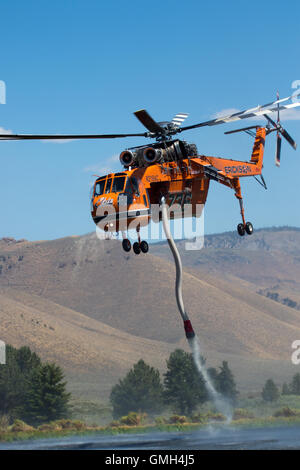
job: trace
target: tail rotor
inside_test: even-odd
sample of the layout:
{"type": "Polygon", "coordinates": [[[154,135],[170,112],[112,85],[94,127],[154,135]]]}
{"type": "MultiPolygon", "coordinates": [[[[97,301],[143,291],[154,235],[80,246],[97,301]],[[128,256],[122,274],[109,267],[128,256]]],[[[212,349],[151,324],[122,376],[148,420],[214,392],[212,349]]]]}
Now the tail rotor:
{"type": "Polygon", "coordinates": [[[274,127],[269,129],[269,132],[276,131],[277,137],[276,148],[275,159],[275,163],[277,167],[279,167],[281,162],[281,155],[282,137],[284,137],[291,146],[296,150],[297,146],[296,142],[294,140],[289,134],[282,126],[280,120],[280,103],[279,94],[277,91],[277,122],[273,121],[267,114],[263,114],[267,121],[274,127]]]}

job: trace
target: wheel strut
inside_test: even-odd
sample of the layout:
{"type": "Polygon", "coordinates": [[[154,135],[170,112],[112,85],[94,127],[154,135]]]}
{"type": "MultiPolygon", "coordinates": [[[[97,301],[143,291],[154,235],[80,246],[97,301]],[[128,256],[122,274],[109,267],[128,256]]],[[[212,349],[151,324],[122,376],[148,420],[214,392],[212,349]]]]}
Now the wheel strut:
{"type": "Polygon", "coordinates": [[[242,223],[238,224],[237,229],[238,233],[240,236],[244,236],[246,232],[250,236],[253,232],[253,226],[250,222],[246,222],[244,212],[243,200],[241,192],[241,187],[238,179],[235,183],[235,188],[236,190],[235,195],[239,201],[240,207],[240,211],[242,219],[242,223]]]}

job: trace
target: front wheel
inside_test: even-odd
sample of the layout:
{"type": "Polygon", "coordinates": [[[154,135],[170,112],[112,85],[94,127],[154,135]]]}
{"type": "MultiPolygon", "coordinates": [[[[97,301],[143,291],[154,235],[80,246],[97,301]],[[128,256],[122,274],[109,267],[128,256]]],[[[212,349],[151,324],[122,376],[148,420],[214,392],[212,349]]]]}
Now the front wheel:
{"type": "Polygon", "coordinates": [[[131,242],[127,239],[123,239],[122,244],[123,249],[125,252],[129,252],[131,249],[131,242]]]}
{"type": "Polygon", "coordinates": [[[240,236],[244,236],[245,234],[245,228],[243,224],[241,222],[239,225],[238,223],[237,229],[238,233],[240,236]]]}

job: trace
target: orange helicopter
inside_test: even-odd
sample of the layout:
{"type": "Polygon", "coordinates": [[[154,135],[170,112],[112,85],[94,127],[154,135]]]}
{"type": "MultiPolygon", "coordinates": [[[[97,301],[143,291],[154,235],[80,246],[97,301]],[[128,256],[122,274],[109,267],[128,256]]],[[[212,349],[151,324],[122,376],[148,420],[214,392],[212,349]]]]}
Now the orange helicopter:
{"type": "MultiPolygon", "coordinates": [[[[149,132],[132,134],[52,135],[28,135],[10,134],[0,135],[0,140],[96,139],[122,138],[142,136],[156,140],[152,144],[126,149],[120,155],[120,161],[125,171],[98,177],[94,183],[91,200],[91,214],[95,223],[105,231],[114,232],[122,231],[123,238],[122,247],[128,253],[131,249],[131,243],[127,237],[128,228],[134,225],[138,235],[138,242],[133,243],[133,249],[136,254],[148,252],[149,247],[147,242],[140,239],[140,227],[147,225],[154,218],[152,208],[160,204],[162,197],[171,208],[176,204],[183,210],[179,213],[175,211],[169,213],[169,218],[185,217],[184,207],[187,203],[191,209],[187,216],[199,217],[198,207],[205,204],[211,179],[234,190],[234,194],[239,201],[242,221],[236,228],[240,236],[253,233],[253,225],[245,219],[240,182],[240,178],[252,176],[266,189],[266,184],[262,175],[263,160],[266,135],[277,132],[277,141],[275,161],[277,166],[280,166],[281,144],[282,135],[296,151],[296,143],[280,123],[280,111],[300,106],[300,102],[295,101],[289,104],[281,104],[292,99],[298,98],[300,94],[280,99],[277,93],[277,100],[260,106],[208,121],[188,126],[181,127],[188,115],[180,112],[169,122],[156,122],[145,109],[133,113],[149,132]],[[255,125],[227,132],[225,134],[244,131],[255,138],[250,161],[241,161],[198,154],[196,145],[174,138],[177,133],[206,126],[212,126],[263,115],[268,123],[264,126],[255,125]],[[277,112],[277,123],[268,115],[277,112]]],[[[161,220],[160,213],[157,220],[161,220]]]]}

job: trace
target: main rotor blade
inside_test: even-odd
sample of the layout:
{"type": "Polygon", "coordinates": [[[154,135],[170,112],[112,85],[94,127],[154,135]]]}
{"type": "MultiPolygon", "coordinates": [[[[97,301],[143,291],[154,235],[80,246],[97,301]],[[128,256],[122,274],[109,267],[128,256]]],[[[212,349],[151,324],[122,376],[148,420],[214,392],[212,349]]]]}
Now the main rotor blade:
{"type": "Polygon", "coordinates": [[[147,133],[138,133],[134,134],[106,134],[100,135],[96,134],[86,135],[44,135],[22,134],[0,134],[0,140],[65,140],[88,139],[111,139],[115,138],[138,137],[147,137],[147,133]]]}
{"type": "MultiPolygon", "coordinates": [[[[270,114],[279,110],[289,109],[294,108],[300,106],[300,102],[297,102],[286,105],[282,105],[270,108],[266,108],[266,106],[277,104],[287,100],[292,97],[288,97],[271,103],[269,104],[246,110],[237,112],[233,114],[224,116],[211,120],[197,124],[180,128],[178,131],[179,132],[205,126],[212,126],[249,118],[259,116],[266,114],[270,114]]],[[[300,97],[300,92],[299,94],[294,97],[300,97]]]]}
{"type": "Polygon", "coordinates": [[[150,132],[155,133],[164,133],[164,129],[152,118],[146,110],[143,109],[138,111],[134,112],[134,114],[137,118],[150,132]]]}

